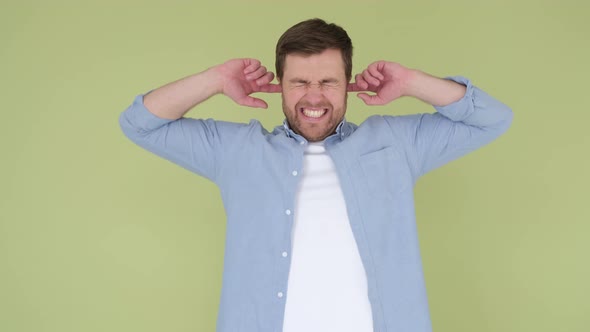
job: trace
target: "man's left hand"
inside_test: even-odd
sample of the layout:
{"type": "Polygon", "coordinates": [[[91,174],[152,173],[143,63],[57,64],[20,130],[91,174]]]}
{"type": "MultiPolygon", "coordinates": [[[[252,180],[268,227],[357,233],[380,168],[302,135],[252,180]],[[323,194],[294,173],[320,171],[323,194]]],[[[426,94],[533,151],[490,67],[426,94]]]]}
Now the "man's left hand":
{"type": "Polygon", "coordinates": [[[412,70],[394,62],[382,61],[378,61],[371,64],[363,71],[355,76],[355,82],[348,84],[347,92],[361,92],[356,95],[368,105],[384,105],[403,96],[407,95],[406,91],[408,86],[408,82],[411,78],[412,74],[412,70]],[[375,92],[371,95],[365,92],[375,92]]]}

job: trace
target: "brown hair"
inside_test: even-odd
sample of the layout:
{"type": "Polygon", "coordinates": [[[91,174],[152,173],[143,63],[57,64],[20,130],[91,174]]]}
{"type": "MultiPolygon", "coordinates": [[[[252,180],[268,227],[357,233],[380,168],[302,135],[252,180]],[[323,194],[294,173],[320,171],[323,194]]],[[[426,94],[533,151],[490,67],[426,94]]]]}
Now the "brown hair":
{"type": "Polygon", "coordinates": [[[276,58],[275,65],[277,77],[282,80],[286,56],[289,54],[300,54],[307,55],[318,54],[327,49],[337,49],[341,51],[345,71],[346,79],[350,81],[352,73],[352,54],[353,48],[351,40],[345,30],[339,26],[332,23],[328,24],[324,20],[317,18],[303,21],[293,26],[283,33],[279,39],[276,46],[276,58]]]}

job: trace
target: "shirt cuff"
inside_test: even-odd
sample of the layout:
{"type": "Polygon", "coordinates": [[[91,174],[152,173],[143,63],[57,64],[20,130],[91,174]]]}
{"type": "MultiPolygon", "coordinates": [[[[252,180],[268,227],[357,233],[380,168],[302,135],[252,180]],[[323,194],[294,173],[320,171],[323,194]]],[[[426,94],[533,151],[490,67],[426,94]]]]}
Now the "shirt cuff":
{"type": "Polygon", "coordinates": [[[133,102],[123,113],[123,115],[130,125],[131,124],[137,131],[141,132],[150,131],[160,127],[175,120],[161,118],[150,112],[145,106],[143,102],[144,97],[147,93],[145,94],[140,94],[135,97],[133,102]]]}
{"type": "Polygon", "coordinates": [[[474,104],[474,92],[475,88],[472,84],[471,80],[465,77],[461,76],[452,76],[450,77],[446,77],[445,79],[453,81],[466,86],[466,91],[463,97],[457,101],[445,106],[435,106],[436,111],[440,113],[446,117],[454,121],[462,121],[466,119],[473,113],[475,109],[474,104]]]}

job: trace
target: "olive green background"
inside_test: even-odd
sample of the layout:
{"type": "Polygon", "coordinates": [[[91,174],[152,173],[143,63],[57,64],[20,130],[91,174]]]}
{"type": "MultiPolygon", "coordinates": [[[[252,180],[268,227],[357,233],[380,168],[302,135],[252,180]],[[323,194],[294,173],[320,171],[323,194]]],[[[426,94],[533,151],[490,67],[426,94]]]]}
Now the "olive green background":
{"type": "MultiPolygon", "coordinates": [[[[136,95],[235,57],[255,57],[273,69],[275,42],[283,31],[304,18],[321,17],[348,30],[355,46],[354,72],[379,59],[395,61],[440,76],[463,75],[513,108],[516,117],[510,131],[495,142],[422,178],[416,187],[417,217],[433,327],[438,332],[477,331],[527,332],[588,331],[590,322],[588,174],[590,168],[588,122],[590,6],[584,1],[288,1],[140,1],[50,2],[34,0],[2,3],[0,14],[0,159],[0,332],[214,331],[221,284],[225,221],[218,190],[213,184],[139,148],[125,138],[118,127],[118,116],[136,95]]],[[[212,98],[188,115],[234,121],[258,118],[269,129],[283,120],[279,95],[263,96],[270,104],[269,110],[241,108],[222,96],[212,98]]],[[[433,111],[428,105],[406,98],[383,107],[367,107],[351,94],[347,119],[357,123],[373,113],[398,114],[433,111]]]]}

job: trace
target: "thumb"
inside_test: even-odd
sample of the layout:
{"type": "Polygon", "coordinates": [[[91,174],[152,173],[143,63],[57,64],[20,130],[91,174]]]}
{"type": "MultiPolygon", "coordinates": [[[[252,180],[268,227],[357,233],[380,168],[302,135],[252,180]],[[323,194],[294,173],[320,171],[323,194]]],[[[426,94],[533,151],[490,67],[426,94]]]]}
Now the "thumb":
{"type": "Polygon", "coordinates": [[[252,96],[246,96],[236,102],[240,105],[241,105],[249,107],[258,108],[264,108],[264,109],[268,108],[268,106],[266,102],[260,99],[251,97],[252,96]]]}
{"type": "Polygon", "coordinates": [[[383,104],[381,98],[377,95],[370,95],[366,93],[360,93],[356,95],[366,103],[364,104],[371,105],[379,105],[383,104]]]}

